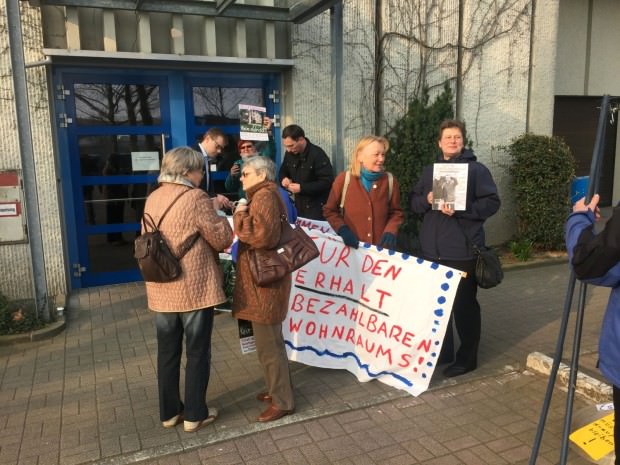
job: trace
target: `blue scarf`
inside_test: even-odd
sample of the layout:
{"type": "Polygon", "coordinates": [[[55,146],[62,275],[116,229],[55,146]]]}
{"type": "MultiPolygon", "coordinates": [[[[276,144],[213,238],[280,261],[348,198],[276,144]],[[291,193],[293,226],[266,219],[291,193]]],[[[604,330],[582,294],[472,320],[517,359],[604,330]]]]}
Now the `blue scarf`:
{"type": "Polygon", "coordinates": [[[360,179],[364,188],[368,192],[370,192],[370,189],[373,183],[385,174],[385,172],[373,172],[369,171],[362,167],[360,174],[360,179]]]}

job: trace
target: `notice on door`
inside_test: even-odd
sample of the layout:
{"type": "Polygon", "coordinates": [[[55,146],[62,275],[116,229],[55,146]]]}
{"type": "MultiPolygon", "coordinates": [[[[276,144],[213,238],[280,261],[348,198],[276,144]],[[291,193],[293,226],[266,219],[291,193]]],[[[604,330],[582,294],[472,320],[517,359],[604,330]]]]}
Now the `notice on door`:
{"type": "Polygon", "coordinates": [[[160,167],[159,162],[159,152],[155,151],[139,151],[137,152],[131,152],[132,167],[132,171],[159,171],[160,167]]]}

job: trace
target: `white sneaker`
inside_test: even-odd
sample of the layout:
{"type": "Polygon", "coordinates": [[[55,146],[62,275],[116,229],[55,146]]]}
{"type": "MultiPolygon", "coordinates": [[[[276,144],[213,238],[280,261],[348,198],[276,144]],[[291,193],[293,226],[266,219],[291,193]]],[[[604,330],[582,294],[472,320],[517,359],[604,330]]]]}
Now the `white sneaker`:
{"type": "Polygon", "coordinates": [[[206,426],[214,422],[219,415],[219,411],[215,408],[210,408],[208,417],[201,421],[184,421],[184,431],[192,433],[197,431],[206,426]]]}

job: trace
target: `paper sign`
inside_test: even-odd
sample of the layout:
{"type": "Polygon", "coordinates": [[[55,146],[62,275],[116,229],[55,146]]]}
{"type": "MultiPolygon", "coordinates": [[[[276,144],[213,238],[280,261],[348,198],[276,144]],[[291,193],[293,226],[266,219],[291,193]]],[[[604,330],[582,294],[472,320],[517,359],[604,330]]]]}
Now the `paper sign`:
{"type": "Polygon", "coordinates": [[[291,292],[287,317],[283,323],[283,332],[289,359],[314,366],[348,370],[363,382],[375,379],[417,396],[427,389],[438,359],[456,291],[461,277],[460,272],[416,257],[385,250],[369,245],[354,249],[345,246],[337,235],[327,234],[318,228],[306,230],[319,249],[320,256],[293,274],[291,292]]]}
{"type": "Polygon", "coordinates": [[[587,455],[595,461],[597,461],[614,451],[614,412],[580,428],[569,435],[570,440],[583,450],[587,455]]]}
{"type": "Polygon", "coordinates": [[[435,163],[433,171],[433,182],[432,186],[433,200],[432,210],[440,210],[444,204],[455,210],[466,211],[468,167],[468,163],[435,163]]]}
{"type": "Polygon", "coordinates": [[[266,114],[266,108],[251,105],[239,104],[240,124],[240,139],[245,140],[268,141],[269,139],[268,133],[263,123],[264,118],[266,114]]]}
{"type": "Polygon", "coordinates": [[[254,338],[252,324],[250,321],[239,319],[238,322],[241,350],[242,354],[252,353],[256,351],[255,336],[254,338]]]}
{"type": "Polygon", "coordinates": [[[132,168],[133,171],[159,171],[160,167],[159,162],[159,152],[155,151],[144,151],[142,152],[131,152],[132,168]]]}

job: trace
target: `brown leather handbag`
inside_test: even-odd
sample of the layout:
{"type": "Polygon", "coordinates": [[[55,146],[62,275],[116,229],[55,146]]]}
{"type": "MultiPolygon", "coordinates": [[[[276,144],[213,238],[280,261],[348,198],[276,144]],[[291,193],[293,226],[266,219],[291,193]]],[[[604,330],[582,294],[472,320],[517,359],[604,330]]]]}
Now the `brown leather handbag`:
{"type": "Polygon", "coordinates": [[[314,242],[301,227],[292,228],[288,221],[286,213],[280,213],[281,231],[280,240],[274,249],[248,249],[248,254],[250,270],[255,283],[259,286],[265,286],[283,278],[288,274],[300,268],[319,256],[319,250],[314,242]]]}

